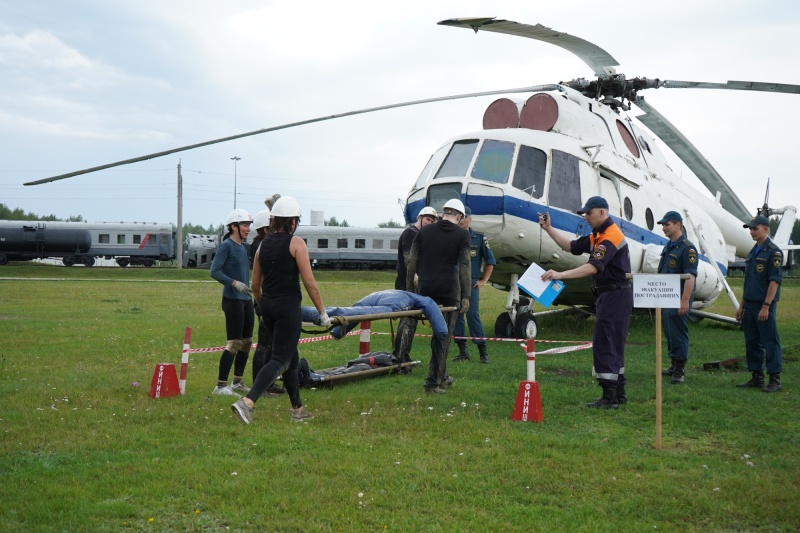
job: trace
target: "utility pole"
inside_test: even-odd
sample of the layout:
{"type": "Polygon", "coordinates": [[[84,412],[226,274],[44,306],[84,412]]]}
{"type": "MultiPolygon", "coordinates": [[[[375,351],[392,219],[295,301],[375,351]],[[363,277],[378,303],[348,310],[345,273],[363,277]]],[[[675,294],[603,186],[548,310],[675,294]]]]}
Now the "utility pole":
{"type": "Polygon", "coordinates": [[[236,209],[237,203],[237,197],[236,199],[237,193],[237,164],[238,160],[242,160],[240,159],[242,158],[235,156],[230,159],[234,160],[235,168],[235,176],[234,197],[234,209],[236,209]]]}
{"type": "Polygon", "coordinates": [[[177,268],[182,269],[183,253],[182,246],[183,248],[182,211],[182,184],[181,165],[180,158],[177,168],[177,227],[176,246],[177,268]]]}

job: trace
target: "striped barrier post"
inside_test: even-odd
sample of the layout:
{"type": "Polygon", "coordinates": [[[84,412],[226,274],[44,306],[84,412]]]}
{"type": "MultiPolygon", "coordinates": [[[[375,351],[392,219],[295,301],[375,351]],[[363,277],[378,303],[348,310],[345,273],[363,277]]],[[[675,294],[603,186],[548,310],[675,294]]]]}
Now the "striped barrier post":
{"type": "Polygon", "coordinates": [[[517,421],[524,421],[543,422],[543,413],[539,385],[535,378],[535,343],[534,339],[528,339],[522,346],[526,353],[527,359],[527,380],[520,382],[519,388],[514,410],[512,416],[512,420],[517,421]]]}
{"type": "Polygon", "coordinates": [[[370,352],[371,322],[367,321],[361,323],[360,343],[359,348],[359,355],[363,355],[370,352]]]}
{"type": "Polygon", "coordinates": [[[186,378],[187,378],[190,344],[192,329],[188,326],[185,330],[181,365],[179,386],[181,395],[185,394],[186,378]]]}

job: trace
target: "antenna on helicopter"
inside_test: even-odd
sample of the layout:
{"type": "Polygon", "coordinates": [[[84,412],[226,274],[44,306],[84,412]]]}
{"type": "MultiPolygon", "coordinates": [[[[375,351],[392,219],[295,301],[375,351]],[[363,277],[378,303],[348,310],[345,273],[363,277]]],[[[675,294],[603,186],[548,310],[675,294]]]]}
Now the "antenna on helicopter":
{"type": "Polygon", "coordinates": [[[764,202],[762,207],[757,210],[759,215],[762,215],[768,217],[772,214],[772,210],[769,208],[768,203],[769,193],[770,179],[768,176],[767,182],[764,202]]]}

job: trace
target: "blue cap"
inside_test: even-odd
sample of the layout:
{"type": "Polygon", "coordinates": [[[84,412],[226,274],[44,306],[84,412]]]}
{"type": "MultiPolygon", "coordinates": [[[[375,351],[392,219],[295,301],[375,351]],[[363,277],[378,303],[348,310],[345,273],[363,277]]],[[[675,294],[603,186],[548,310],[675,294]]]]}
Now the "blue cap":
{"type": "Polygon", "coordinates": [[[472,212],[470,208],[465,206],[465,217],[470,217],[472,212]]]}
{"type": "Polygon", "coordinates": [[[604,209],[609,210],[609,205],[607,200],[602,197],[598,196],[593,196],[588,199],[586,203],[577,213],[581,215],[593,209],[604,209]]]}
{"type": "Polygon", "coordinates": [[[744,228],[754,228],[759,225],[763,225],[769,228],[769,222],[768,218],[762,215],[757,215],[759,216],[754,217],[751,221],[743,225],[744,228]]]}
{"type": "Polygon", "coordinates": [[[658,221],[658,224],[663,224],[667,222],[674,221],[683,222],[681,215],[676,211],[668,211],[661,220],[658,221]]]}

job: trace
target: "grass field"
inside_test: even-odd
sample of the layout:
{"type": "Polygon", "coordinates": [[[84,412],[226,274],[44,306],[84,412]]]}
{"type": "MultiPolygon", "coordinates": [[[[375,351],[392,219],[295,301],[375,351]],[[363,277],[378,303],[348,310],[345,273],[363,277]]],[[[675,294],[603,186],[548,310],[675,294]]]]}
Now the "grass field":
{"type": "MultiPolygon", "coordinates": [[[[784,351],[783,391],[773,395],[733,387],[750,377],[746,370],[703,372],[701,363],[743,355],[743,336],[737,329],[705,321],[690,326],[691,356],[685,385],[663,384],[663,450],[655,449],[655,355],[653,318],[647,314],[633,319],[626,352],[629,403],[616,411],[594,411],[582,406],[601,392],[591,377],[591,352],[586,350],[536,358],[545,420],[540,424],[510,421],[518,386],[526,372],[525,353],[514,343],[490,343],[491,365],[468,362],[448,365],[456,384],[445,395],[425,396],[421,388],[429,355],[428,339],[417,339],[412,356],[424,363],[410,375],[394,375],[301,392],[314,421],[291,423],[286,397],[260,400],[251,425],[243,426],[230,412],[231,399],[209,395],[215,383],[219,353],[192,354],[186,396],[153,400],[147,396],[156,363],[180,361],[184,327],[193,327],[192,348],[222,346],[225,339],[219,284],[208,282],[208,271],[64,267],[20,264],[0,267],[0,472],[0,530],[7,531],[736,531],[797,531],[800,527],[800,396],[799,282],[786,279],[779,308],[779,325],[784,351]]],[[[370,292],[393,287],[392,273],[317,272],[326,305],[348,305],[370,292]]],[[[299,350],[315,369],[338,365],[358,355],[358,338],[302,344],[299,350]]],[[[541,339],[590,341],[593,321],[543,317],[540,323],[541,339]]],[[[482,315],[489,334],[505,302],[505,293],[488,288],[482,291],[482,315]]],[[[389,350],[389,335],[375,335],[372,350],[389,350]]],[[[724,295],[710,311],[733,315],[724,295]]],[[[373,324],[373,330],[388,332],[388,321],[373,324]]],[[[737,296],[741,291],[741,278],[732,280],[737,296]]]]}

